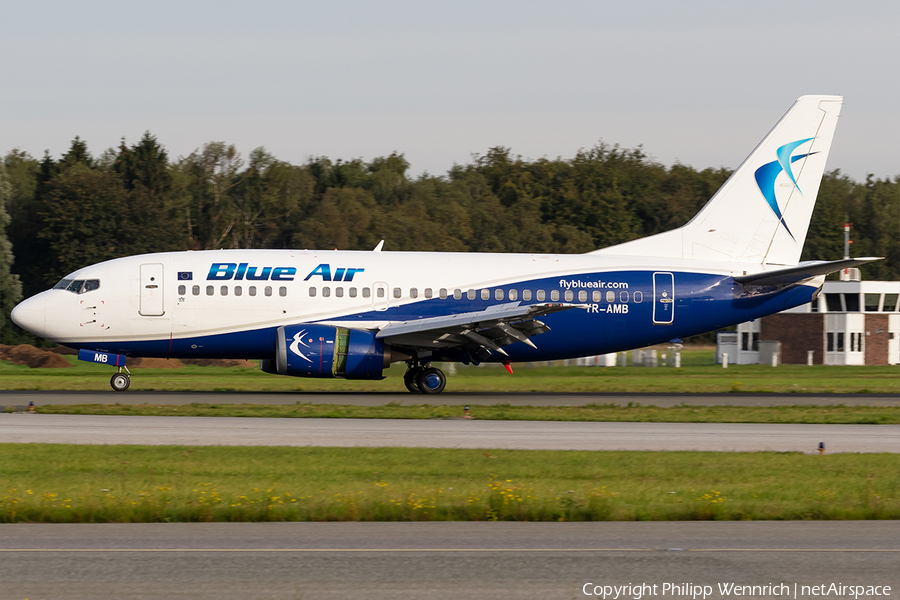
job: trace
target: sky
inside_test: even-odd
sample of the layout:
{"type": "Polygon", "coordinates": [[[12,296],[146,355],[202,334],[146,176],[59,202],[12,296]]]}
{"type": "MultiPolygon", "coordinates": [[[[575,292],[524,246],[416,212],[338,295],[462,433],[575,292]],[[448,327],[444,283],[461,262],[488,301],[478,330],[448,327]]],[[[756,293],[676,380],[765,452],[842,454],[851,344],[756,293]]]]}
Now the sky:
{"type": "Polygon", "coordinates": [[[827,169],[837,169],[857,180],[900,176],[900,42],[900,3],[895,0],[757,0],[751,3],[710,0],[464,1],[155,0],[151,2],[91,0],[31,2],[0,0],[0,153],[18,148],[40,158],[45,150],[58,158],[79,135],[95,156],[125,140],[134,144],[146,130],[156,136],[174,160],[214,140],[234,144],[245,157],[260,145],[281,160],[301,165],[314,155],[346,160],[402,153],[411,164],[411,174],[441,175],[498,145],[528,159],[569,157],[602,141],[630,148],[640,145],[655,160],[668,166],[677,162],[698,168],[736,168],[796,99],[803,94],[837,94],[846,97],[827,169]]]}

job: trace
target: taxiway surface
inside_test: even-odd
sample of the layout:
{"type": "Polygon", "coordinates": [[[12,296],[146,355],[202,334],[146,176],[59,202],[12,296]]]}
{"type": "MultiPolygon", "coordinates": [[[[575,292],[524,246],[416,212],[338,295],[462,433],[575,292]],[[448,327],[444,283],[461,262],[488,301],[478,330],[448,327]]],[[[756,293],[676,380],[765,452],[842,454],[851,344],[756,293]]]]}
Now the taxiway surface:
{"type": "Polygon", "coordinates": [[[437,404],[454,405],[485,405],[508,404],[515,406],[582,406],[590,404],[613,404],[623,406],[634,404],[668,407],[685,404],[703,406],[780,406],[803,405],[834,406],[839,405],[900,406],[900,397],[890,394],[687,394],[597,393],[531,393],[509,392],[474,393],[445,392],[438,396],[425,396],[420,394],[371,392],[350,393],[340,392],[148,392],[130,391],[122,394],[110,390],[101,392],[79,391],[0,391],[0,407],[11,406],[24,407],[33,401],[36,405],[47,404],[69,405],[82,404],[166,404],[181,405],[194,403],[279,405],[302,404],[329,404],[367,406],[379,406],[390,403],[405,405],[437,404]]]}
{"type": "Polygon", "coordinates": [[[0,441],[12,443],[291,446],[373,447],[377,446],[554,450],[614,450],[787,451],[815,452],[821,441],[828,452],[900,452],[900,425],[767,424],[705,423],[640,423],[501,421],[454,419],[435,420],[188,417],[57,415],[19,413],[0,415],[0,441]]]}
{"type": "Polygon", "coordinates": [[[384,599],[477,598],[481,599],[586,598],[585,586],[656,584],[658,598],[665,583],[717,586],[729,582],[745,585],[816,585],[827,584],[892,586],[888,598],[900,598],[900,522],[809,522],[466,523],[462,522],[402,523],[81,524],[66,525],[18,524],[0,526],[3,598],[141,599],[353,598],[384,599]]]}

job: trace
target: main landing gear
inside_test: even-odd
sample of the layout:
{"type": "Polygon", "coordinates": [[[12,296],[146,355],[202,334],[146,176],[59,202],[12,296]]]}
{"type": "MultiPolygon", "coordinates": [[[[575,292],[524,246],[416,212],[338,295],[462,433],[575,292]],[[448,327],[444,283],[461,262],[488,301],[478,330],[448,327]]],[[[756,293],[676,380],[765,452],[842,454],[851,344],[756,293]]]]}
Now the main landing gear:
{"type": "Polygon", "coordinates": [[[123,367],[120,367],[118,372],[113,375],[110,380],[110,384],[113,390],[120,392],[126,391],[130,385],[130,372],[125,368],[126,373],[122,371],[123,367]]]}
{"type": "Polygon", "coordinates": [[[439,369],[429,366],[417,366],[413,365],[407,371],[404,376],[404,383],[407,389],[413,393],[436,394],[441,393],[446,386],[446,375],[439,369]]]}

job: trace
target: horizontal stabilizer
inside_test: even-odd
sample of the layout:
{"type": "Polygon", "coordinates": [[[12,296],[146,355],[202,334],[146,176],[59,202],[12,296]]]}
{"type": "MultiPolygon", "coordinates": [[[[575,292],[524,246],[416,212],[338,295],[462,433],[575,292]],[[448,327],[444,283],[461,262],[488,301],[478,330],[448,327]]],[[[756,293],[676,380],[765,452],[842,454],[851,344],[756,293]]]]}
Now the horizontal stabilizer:
{"type": "Polygon", "coordinates": [[[883,257],[865,257],[853,259],[845,259],[833,261],[806,261],[794,267],[782,268],[745,275],[735,277],[735,281],[742,284],[758,285],[765,286],[788,285],[814,277],[831,273],[847,268],[854,267],[881,259],[883,257]]]}

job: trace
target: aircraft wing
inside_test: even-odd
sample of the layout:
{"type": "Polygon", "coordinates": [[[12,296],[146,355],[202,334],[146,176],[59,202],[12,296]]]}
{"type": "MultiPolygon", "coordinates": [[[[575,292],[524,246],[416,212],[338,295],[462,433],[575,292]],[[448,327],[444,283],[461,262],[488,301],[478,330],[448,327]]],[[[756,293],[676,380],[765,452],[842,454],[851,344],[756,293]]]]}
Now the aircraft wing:
{"type": "Polygon", "coordinates": [[[506,354],[501,347],[519,341],[535,347],[530,338],[550,329],[537,317],[574,308],[586,308],[586,305],[549,303],[521,306],[519,302],[492,306],[480,311],[390,323],[377,332],[376,337],[397,346],[409,346],[423,348],[476,347],[506,354]]]}
{"type": "Polygon", "coordinates": [[[881,257],[867,257],[854,259],[845,259],[833,261],[807,261],[794,266],[765,271],[747,275],[737,276],[733,279],[738,283],[765,286],[788,285],[817,276],[827,274],[881,259],[881,257]]]}

